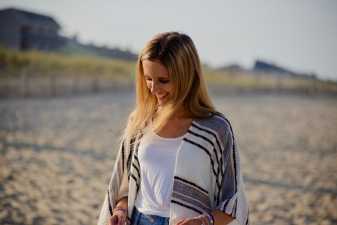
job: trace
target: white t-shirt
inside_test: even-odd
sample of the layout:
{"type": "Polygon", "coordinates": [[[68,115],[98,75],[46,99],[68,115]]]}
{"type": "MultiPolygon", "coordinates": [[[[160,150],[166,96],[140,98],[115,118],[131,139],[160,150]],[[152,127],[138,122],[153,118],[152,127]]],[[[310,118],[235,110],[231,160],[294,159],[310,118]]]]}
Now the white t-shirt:
{"type": "Polygon", "coordinates": [[[140,189],[136,198],[135,205],[140,212],[150,215],[156,215],[164,217],[169,217],[170,204],[173,184],[173,176],[177,152],[184,136],[182,136],[175,138],[163,138],[152,131],[152,129],[148,129],[141,141],[138,151],[138,157],[140,165],[141,180],[140,189]]]}

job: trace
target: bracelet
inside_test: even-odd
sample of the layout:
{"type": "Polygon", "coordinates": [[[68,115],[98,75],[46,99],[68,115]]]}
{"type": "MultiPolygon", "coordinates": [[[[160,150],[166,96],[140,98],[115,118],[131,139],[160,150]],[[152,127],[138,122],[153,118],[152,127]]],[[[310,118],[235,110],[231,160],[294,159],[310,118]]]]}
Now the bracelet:
{"type": "Polygon", "coordinates": [[[208,220],[210,225],[214,225],[214,216],[211,214],[205,214],[208,220]]]}

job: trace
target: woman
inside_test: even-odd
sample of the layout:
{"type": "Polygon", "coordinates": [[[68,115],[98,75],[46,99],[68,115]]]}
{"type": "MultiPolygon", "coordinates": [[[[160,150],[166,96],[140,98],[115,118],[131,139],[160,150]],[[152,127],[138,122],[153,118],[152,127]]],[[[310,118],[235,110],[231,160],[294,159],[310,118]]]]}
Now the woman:
{"type": "Polygon", "coordinates": [[[119,225],[126,224],[139,225],[152,224],[189,225],[248,224],[248,210],[239,164],[239,158],[230,122],[221,114],[216,111],[208,95],[197,51],[191,39],[187,35],[175,32],[160,33],[149,41],[140,54],[137,64],[136,89],[136,107],[131,114],[123,136],[106,196],[98,221],[98,225],[119,225]]]}

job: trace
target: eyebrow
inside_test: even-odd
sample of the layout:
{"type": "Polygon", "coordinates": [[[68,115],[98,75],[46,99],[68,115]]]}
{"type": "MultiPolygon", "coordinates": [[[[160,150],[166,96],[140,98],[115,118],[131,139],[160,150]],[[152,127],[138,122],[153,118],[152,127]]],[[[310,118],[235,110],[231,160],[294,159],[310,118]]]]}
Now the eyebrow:
{"type": "MultiPolygon", "coordinates": [[[[162,76],[158,75],[160,76],[156,78],[161,79],[170,79],[169,76],[164,76],[166,77],[162,76]]],[[[148,74],[144,74],[144,77],[152,77],[148,74]]]]}

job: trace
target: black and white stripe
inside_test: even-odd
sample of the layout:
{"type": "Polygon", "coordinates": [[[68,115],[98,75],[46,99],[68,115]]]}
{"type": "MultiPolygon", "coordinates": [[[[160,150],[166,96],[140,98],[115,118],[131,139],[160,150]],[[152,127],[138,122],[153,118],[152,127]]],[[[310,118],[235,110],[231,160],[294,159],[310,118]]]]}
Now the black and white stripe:
{"type": "Polygon", "coordinates": [[[197,212],[210,212],[211,210],[209,198],[208,191],[196,184],[186,180],[186,179],[176,176],[174,178],[174,182],[171,202],[180,205],[187,206],[191,209],[197,212]]]}
{"type": "Polygon", "coordinates": [[[209,154],[211,162],[213,169],[214,176],[216,179],[217,190],[217,194],[214,197],[217,204],[219,201],[219,195],[221,188],[222,178],[224,174],[224,170],[225,170],[223,163],[223,158],[221,152],[223,148],[218,136],[216,132],[208,127],[193,122],[192,125],[193,131],[191,130],[187,131],[190,133],[195,137],[200,138],[204,140],[209,143],[212,147],[213,148],[209,148],[213,152],[209,154]],[[215,164],[211,156],[212,155],[216,156],[215,157],[215,164]]]}
{"type": "Polygon", "coordinates": [[[218,115],[214,116],[224,121],[227,125],[229,127],[231,136],[230,136],[232,144],[232,146],[228,146],[231,148],[229,149],[232,154],[233,159],[234,175],[235,182],[234,183],[234,191],[236,194],[238,190],[237,187],[239,186],[238,182],[240,174],[240,172],[238,169],[238,165],[237,167],[238,162],[236,154],[237,154],[236,149],[236,143],[232,126],[231,125],[231,124],[227,118],[221,114],[216,114],[218,115]]]}

